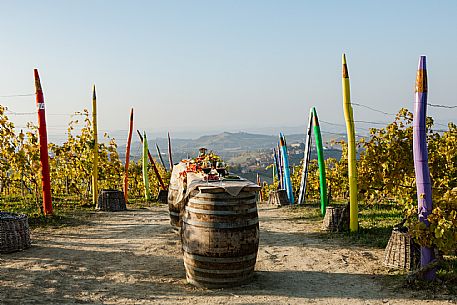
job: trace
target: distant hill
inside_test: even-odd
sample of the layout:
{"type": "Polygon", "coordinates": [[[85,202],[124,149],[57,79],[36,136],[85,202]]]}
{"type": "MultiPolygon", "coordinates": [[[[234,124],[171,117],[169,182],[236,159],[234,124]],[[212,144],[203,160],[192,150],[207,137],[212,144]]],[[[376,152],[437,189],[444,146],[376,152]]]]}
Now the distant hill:
{"type": "MultiPolygon", "coordinates": [[[[204,147],[226,158],[237,156],[245,152],[270,150],[277,145],[278,140],[277,136],[240,132],[233,133],[229,132],[224,132],[218,134],[201,136],[195,139],[186,139],[172,138],[172,145],[174,162],[187,157],[188,154],[191,158],[196,155],[200,147],[204,147]]],[[[156,138],[154,139],[148,139],[150,150],[153,156],[157,156],[155,145],[157,143],[165,160],[168,161],[167,152],[167,138],[156,138]]],[[[305,139],[304,134],[292,134],[286,136],[287,144],[290,145],[296,143],[304,143],[305,139]]],[[[141,151],[141,146],[139,140],[133,140],[131,150],[132,158],[138,159],[141,151]]],[[[324,145],[327,146],[334,139],[340,140],[342,138],[335,135],[325,135],[324,133],[323,138],[324,145]]],[[[125,151],[125,143],[118,143],[118,150],[122,159],[124,159],[125,151]]],[[[340,147],[336,146],[337,150],[340,147]]]]}

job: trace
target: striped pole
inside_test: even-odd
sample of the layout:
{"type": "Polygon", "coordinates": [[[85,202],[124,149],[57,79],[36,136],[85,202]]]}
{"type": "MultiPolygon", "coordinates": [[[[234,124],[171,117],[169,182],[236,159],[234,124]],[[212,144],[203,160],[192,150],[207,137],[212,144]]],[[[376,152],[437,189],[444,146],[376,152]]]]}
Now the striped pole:
{"type": "Polygon", "coordinates": [[[92,175],[93,197],[93,204],[95,205],[97,204],[98,194],[98,135],[97,126],[96,93],[96,89],[94,84],[93,87],[93,98],[92,102],[93,118],[93,137],[94,141],[93,154],[93,171],[92,175]]]}
{"type": "Polygon", "coordinates": [[[343,98],[343,106],[347,132],[348,146],[348,174],[349,182],[350,204],[350,232],[358,232],[358,219],[357,178],[356,157],[355,134],[355,130],[352,107],[350,99],[350,85],[347,64],[345,54],[342,54],[342,76],[343,98]]]}
{"type": "Polygon", "coordinates": [[[316,109],[313,106],[312,110],[313,114],[313,124],[314,134],[316,142],[316,146],[318,161],[319,170],[320,188],[321,213],[324,217],[325,216],[327,204],[327,188],[326,181],[325,162],[323,150],[322,138],[316,109]]]}
{"type": "Polygon", "coordinates": [[[131,108],[130,117],[129,129],[127,142],[126,149],[125,171],[124,176],[124,185],[123,190],[124,188],[124,194],[125,202],[128,203],[128,172],[130,155],[130,151],[131,143],[133,128],[133,108],[131,108]]]}
{"type": "Polygon", "coordinates": [[[47,215],[51,215],[53,211],[51,194],[50,179],[49,158],[48,153],[47,132],[45,112],[45,106],[44,97],[41,85],[39,74],[37,69],[34,69],[34,75],[36,94],[36,101],[38,116],[39,146],[40,144],[40,160],[42,179],[43,214],[47,215]]]}
{"type": "Polygon", "coordinates": [[[310,158],[311,147],[312,141],[311,134],[313,113],[311,108],[310,110],[308,122],[308,125],[306,133],[303,164],[302,169],[301,181],[300,185],[299,194],[298,204],[302,204],[306,201],[305,200],[307,181],[308,169],[310,158]]]}
{"type": "MultiPolygon", "coordinates": [[[[426,121],[427,91],[428,93],[427,82],[426,57],[421,56],[419,62],[416,79],[416,86],[413,123],[413,153],[418,203],[418,212],[419,220],[429,226],[427,218],[432,211],[433,207],[432,200],[432,194],[430,174],[428,164],[428,156],[426,136],[426,121]]],[[[425,247],[421,247],[421,267],[424,267],[434,260],[434,252],[432,248],[425,247]]],[[[436,276],[436,270],[433,269],[424,274],[424,279],[429,280],[433,280],[436,276]]]]}

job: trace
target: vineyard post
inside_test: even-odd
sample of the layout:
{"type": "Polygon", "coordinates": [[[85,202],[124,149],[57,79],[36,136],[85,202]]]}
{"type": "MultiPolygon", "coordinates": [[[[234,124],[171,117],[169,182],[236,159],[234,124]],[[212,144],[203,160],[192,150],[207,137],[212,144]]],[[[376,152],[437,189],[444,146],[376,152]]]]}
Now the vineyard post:
{"type": "Polygon", "coordinates": [[[96,89],[94,84],[93,87],[93,97],[92,102],[93,124],[93,136],[94,140],[93,155],[93,171],[92,175],[93,195],[93,203],[95,206],[97,202],[98,192],[98,139],[97,122],[96,93],[96,89]]]}
{"type": "Polygon", "coordinates": [[[282,154],[279,142],[278,143],[276,150],[277,152],[277,156],[279,167],[279,183],[278,185],[279,189],[285,189],[284,182],[284,172],[283,163],[282,154]]]}
{"type": "MultiPolygon", "coordinates": [[[[167,188],[164,183],[156,166],[151,154],[148,148],[147,154],[152,167],[159,181],[160,187],[164,190],[168,189],[167,188]]],[[[139,131],[138,129],[137,132],[137,133],[139,137],[142,144],[143,144],[143,137],[139,131]]]]}
{"type": "Polygon", "coordinates": [[[157,143],[155,144],[156,146],[157,153],[161,162],[161,163],[165,170],[167,170],[166,166],[162,157],[160,149],[157,143]]]}
{"type": "Polygon", "coordinates": [[[273,148],[273,156],[274,162],[273,177],[273,181],[274,183],[275,173],[278,180],[278,188],[280,188],[280,178],[281,180],[280,171],[280,167],[277,155],[276,148],[273,148]]]}
{"type": "MultiPolygon", "coordinates": [[[[428,93],[427,82],[426,57],[421,56],[419,62],[416,79],[416,86],[413,123],[413,153],[418,203],[418,214],[419,220],[429,226],[427,218],[432,211],[433,207],[432,202],[432,193],[430,175],[428,164],[428,157],[426,133],[426,121],[427,91],[428,93]]],[[[424,267],[433,261],[434,257],[434,252],[432,248],[426,247],[421,247],[421,267],[424,267]]],[[[434,280],[437,271],[433,269],[425,273],[424,279],[429,280],[434,280]]]]}
{"type": "Polygon", "coordinates": [[[167,133],[168,139],[168,146],[169,162],[170,164],[169,167],[171,173],[173,169],[172,150],[171,141],[170,137],[170,133],[169,132],[167,133]]]}
{"type": "Polygon", "coordinates": [[[315,107],[312,108],[313,114],[313,124],[314,134],[316,142],[316,146],[318,161],[319,170],[320,188],[321,213],[325,217],[327,202],[327,188],[326,181],[325,162],[323,150],[322,138],[320,128],[318,117],[315,107]]]}
{"type": "Polygon", "coordinates": [[[128,171],[129,165],[130,151],[132,135],[133,127],[133,116],[134,110],[135,109],[131,108],[129,125],[129,129],[127,142],[126,151],[125,169],[124,178],[124,194],[125,202],[128,203],[128,171]]]}
{"type": "Polygon", "coordinates": [[[34,69],[34,74],[36,94],[36,101],[38,116],[39,146],[40,144],[40,159],[42,178],[43,213],[46,215],[51,215],[53,211],[51,194],[50,179],[49,158],[48,151],[47,130],[46,123],[45,110],[45,106],[44,97],[41,85],[39,74],[37,69],[34,69]]]}
{"type": "Polygon", "coordinates": [[[311,135],[312,121],[313,113],[311,108],[310,110],[307,129],[306,134],[305,146],[304,151],[304,156],[302,170],[301,180],[299,192],[298,204],[303,204],[305,201],[306,187],[307,181],[308,167],[310,159],[311,143],[312,142],[311,135]]]}
{"type": "MultiPolygon", "coordinates": [[[[258,186],[262,187],[260,177],[258,173],[256,175],[256,181],[258,186]]],[[[263,195],[261,190],[259,193],[259,198],[260,202],[263,202],[263,195]]]]}
{"type": "Polygon", "coordinates": [[[290,204],[293,205],[294,203],[293,189],[292,188],[290,173],[288,157],[286,142],[286,140],[283,134],[281,132],[280,137],[280,144],[282,156],[283,165],[284,169],[284,186],[286,190],[287,196],[290,204]]]}
{"type": "Polygon", "coordinates": [[[352,107],[350,99],[350,85],[347,64],[345,55],[343,52],[342,59],[342,72],[343,102],[344,114],[347,132],[348,148],[348,174],[349,182],[350,204],[350,231],[355,233],[358,229],[358,220],[357,179],[356,157],[355,134],[355,130],[352,107]]]}
{"type": "Polygon", "coordinates": [[[148,146],[146,134],[147,133],[143,132],[143,152],[142,156],[143,166],[143,178],[145,193],[145,199],[150,202],[149,178],[148,180],[148,146]]]}

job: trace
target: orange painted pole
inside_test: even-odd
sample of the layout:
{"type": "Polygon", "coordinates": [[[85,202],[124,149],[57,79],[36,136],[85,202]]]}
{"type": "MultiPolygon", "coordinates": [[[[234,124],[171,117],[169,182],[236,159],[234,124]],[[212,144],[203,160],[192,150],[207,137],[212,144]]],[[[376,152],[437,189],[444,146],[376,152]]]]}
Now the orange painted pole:
{"type": "MultiPolygon", "coordinates": [[[[163,190],[167,190],[167,189],[162,179],[155,163],[149,150],[147,151],[149,160],[150,161],[154,171],[159,181],[159,183],[161,187],[163,190]]],[[[139,131],[137,129],[137,132],[139,136],[141,143],[143,143],[143,137],[139,131]]]]}
{"type": "Polygon", "coordinates": [[[38,116],[38,129],[39,133],[40,155],[40,159],[42,178],[43,213],[46,215],[51,215],[53,211],[52,204],[51,193],[50,180],[49,159],[48,152],[47,133],[45,113],[45,106],[44,97],[41,85],[39,74],[37,69],[34,69],[34,73],[36,94],[36,101],[38,116]]]}
{"type": "Polygon", "coordinates": [[[125,170],[124,179],[124,189],[123,187],[125,202],[128,203],[128,172],[130,155],[130,151],[132,135],[133,127],[133,109],[132,107],[130,114],[130,120],[128,136],[126,150],[125,170]]]}

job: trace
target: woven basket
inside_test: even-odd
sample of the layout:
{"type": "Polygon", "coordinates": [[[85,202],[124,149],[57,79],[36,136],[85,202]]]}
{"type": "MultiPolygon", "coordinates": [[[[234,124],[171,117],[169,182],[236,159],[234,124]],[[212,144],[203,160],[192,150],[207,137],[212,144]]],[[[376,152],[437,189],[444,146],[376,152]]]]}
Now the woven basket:
{"type": "Polygon", "coordinates": [[[394,228],[391,235],[384,253],[384,265],[390,268],[399,269],[409,271],[418,269],[420,262],[420,249],[418,245],[414,243],[414,242],[410,235],[406,232],[401,232],[406,230],[404,229],[394,228]]]}
{"type": "Polygon", "coordinates": [[[268,203],[274,205],[284,206],[285,205],[290,205],[287,195],[286,191],[283,189],[279,189],[281,190],[274,191],[270,191],[269,195],[269,199],[268,203]]]}
{"type": "Polygon", "coordinates": [[[17,251],[23,250],[31,246],[29,225],[27,216],[22,214],[18,214],[3,212],[0,211],[0,253],[9,253],[17,251]]]}
{"type": "Polygon", "coordinates": [[[339,232],[348,230],[349,222],[349,209],[347,205],[343,207],[326,207],[326,213],[323,222],[322,226],[322,230],[330,232],[339,232]]]}
{"type": "Polygon", "coordinates": [[[98,210],[107,211],[122,211],[127,210],[124,195],[125,194],[121,191],[117,190],[103,189],[105,190],[101,190],[98,198],[97,207],[98,210]]]}

